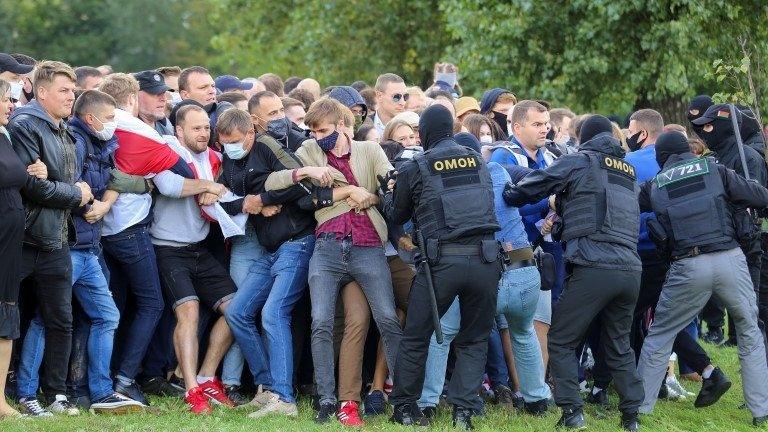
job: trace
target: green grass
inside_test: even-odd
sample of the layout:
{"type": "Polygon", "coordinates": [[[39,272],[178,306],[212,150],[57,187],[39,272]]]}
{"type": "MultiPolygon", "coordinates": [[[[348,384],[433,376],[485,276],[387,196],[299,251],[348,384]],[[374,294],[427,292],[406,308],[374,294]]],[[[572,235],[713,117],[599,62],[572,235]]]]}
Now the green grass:
{"type": "MultiPolygon", "coordinates": [[[[58,417],[44,420],[10,420],[0,421],[0,432],[20,431],[24,432],[41,431],[179,431],[202,432],[235,431],[334,431],[343,429],[336,421],[320,427],[312,422],[312,411],[308,399],[300,402],[300,419],[269,418],[258,420],[247,419],[246,411],[217,408],[213,415],[197,417],[187,412],[180,399],[161,398],[150,401],[162,414],[150,414],[146,413],[120,416],[99,416],[87,414],[71,418],[58,417]]],[[[754,431],[749,411],[738,408],[743,402],[736,348],[715,348],[711,345],[704,344],[714,361],[726,372],[735,384],[730,391],[714,406],[703,409],[694,409],[693,398],[681,402],[659,401],[653,414],[642,418],[642,431],[754,431]]],[[[492,406],[487,417],[474,419],[477,431],[550,431],[559,417],[559,412],[552,411],[543,419],[515,413],[492,406]]],[[[589,431],[618,431],[619,414],[615,407],[617,396],[613,392],[610,396],[615,408],[610,411],[598,412],[590,406],[586,408],[589,431]]],[[[367,420],[363,430],[409,431],[414,429],[391,425],[384,416],[367,420]]],[[[440,412],[437,423],[428,430],[451,430],[450,412],[440,412]]],[[[698,392],[698,383],[682,382],[689,391],[698,392]]]]}

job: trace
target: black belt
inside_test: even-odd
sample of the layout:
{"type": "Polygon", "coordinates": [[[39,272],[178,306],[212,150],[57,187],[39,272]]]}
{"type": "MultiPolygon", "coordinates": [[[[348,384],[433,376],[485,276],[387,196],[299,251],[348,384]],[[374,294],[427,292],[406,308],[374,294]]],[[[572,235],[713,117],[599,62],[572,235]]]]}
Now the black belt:
{"type": "Polygon", "coordinates": [[[504,265],[504,270],[513,270],[528,267],[536,266],[536,261],[533,259],[528,259],[524,260],[521,260],[509,263],[504,265]]]}
{"type": "Polygon", "coordinates": [[[672,260],[675,261],[687,258],[695,257],[704,253],[706,253],[701,251],[700,250],[698,246],[694,247],[690,250],[690,251],[685,254],[678,256],[672,256],[672,260]]]}

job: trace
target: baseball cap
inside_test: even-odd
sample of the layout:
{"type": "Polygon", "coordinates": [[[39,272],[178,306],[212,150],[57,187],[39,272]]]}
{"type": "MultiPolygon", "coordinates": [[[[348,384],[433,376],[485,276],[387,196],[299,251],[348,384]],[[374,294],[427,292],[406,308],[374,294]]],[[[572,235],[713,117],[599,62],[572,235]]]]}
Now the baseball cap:
{"type": "Polygon", "coordinates": [[[158,72],[150,70],[134,73],[134,76],[137,80],[141,90],[154,95],[158,95],[167,91],[172,90],[165,83],[164,77],[158,72]]]}
{"type": "MultiPolygon", "coordinates": [[[[701,126],[712,122],[718,118],[722,118],[726,119],[730,118],[731,113],[729,104],[717,104],[709,107],[703,115],[691,121],[692,124],[699,126],[701,126]]],[[[739,120],[740,114],[741,116],[740,110],[736,109],[737,120],[739,120]]]]}
{"type": "Polygon", "coordinates": [[[31,65],[25,65],[21,64],[15,59],[10,55],[6,53],[0,53],[0,72],[8,71],[17,74],[21,75],[29,73],[35,68],[31,65]]]}
{"type": "Polygon", "coordinates": [[[249,90],[253,88],[253,82],[248,82],[242,81],[238,78],[234,76],[230,75],[225,75],[215,78],[215,86],[219,91],[224,92],[232,90],[249,90]]]}

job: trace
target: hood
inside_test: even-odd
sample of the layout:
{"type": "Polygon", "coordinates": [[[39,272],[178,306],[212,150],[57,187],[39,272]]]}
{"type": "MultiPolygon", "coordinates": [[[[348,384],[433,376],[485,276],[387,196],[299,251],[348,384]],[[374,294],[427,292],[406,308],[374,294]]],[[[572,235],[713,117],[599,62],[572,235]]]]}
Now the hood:
{"type": "Polygon", "coordinates": [[[97,137],[95,135],[90,126],[89,126],[79,118],[74,115],[68,122],[69,130],[74,134],[82,135],[93,143],[95,143],[109,150],[109,151],[116,150],[117,146],[117,139],[115,134],[109,140],[103,141],[97,137]]]}
{"type": "Polygon", "coordinates": [[[593,138],[580,144],[579,151],[593,151],[620,158],[624,158],[625,152],[621,145],[621,143],[610,133],[605,132],[597,135],[593,138]]]}
{"type": "Polygon", "coordinates": [[[43,120],[49,124],[52,129],[58,130],[60,125],[55,123],[51,117],[48,114],[42,107],[37,100],[33,99],[30,103],[19,108],[14,109],[11,114],[11,119],[15,118],[16,116],[25,114],[33,116],[43,120]]]}
{"type": "Polygon", "coordinates": [[[448,139],[453,137],[453,118],[449,110],[441,105],[432,105],[425,110],[422,114],[419,121],[419,133],[422,145],[426,151],[433,147],[442,140],[448,139]]]}
{"type": "Polygon", "coordinates": [[[499,96],[504,93],[512,93],[506,89],[498,88],[494,88],[486,91],[483,95],[480,102],[480,113],[484,114],[488,113],[496,103],[499,96]]]}
{"type": "Polygon", "coordinates": [[[697,158],[697,156],[689,152],[684,152],[686,153],[673,154],[668,157],[662,168],[663,171],[666,168],[677,164],[683,161],[697,158]]]}
{"type": "Polygon", "coordinates": [[[741,120],[742,120],[739,126],[740,133],[742,137],[742,140],[746,141],[747,140],[760,132],[760,126],[751,108],[747,107],[737,107],[742,112],[741,120]]]}

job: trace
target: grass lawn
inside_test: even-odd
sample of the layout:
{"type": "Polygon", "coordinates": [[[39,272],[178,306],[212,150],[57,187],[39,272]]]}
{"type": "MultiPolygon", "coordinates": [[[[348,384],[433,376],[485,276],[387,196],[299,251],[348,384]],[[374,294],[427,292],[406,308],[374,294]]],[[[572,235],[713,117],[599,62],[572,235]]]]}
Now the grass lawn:
{"type": "MultiPolygon", "coordinates": [[[[181,400],[165,398],[151,400],[153,405],[161,410],[161,414],[139,414],[120,416],[99,416],[87,414],[71,418],[58,417],[44,420],[10,420],[0,421],[0,432],[21,431],[25,432],[40,431],[177,431],[204,432],[233,431],[320,431],[341,430],[337,421],[320,427],[312,422],[312,411],[308,400],[301,401],[299,419],[269,418],[256,421],[247,418],[244,411],[217,408],[213,415],[197,417],[187,412],[181,400]]],[[[715,348],[711,345],[704,344],[715,362],[727,373],[734,383],[730,391],[714,406],[703,409],[694,409],[693,398],[680,402],[660,401],[652,415],[642,418],[642,431],[754,431],[749,411],[738,408],[743,402],[736,348],[715,348]]],[[[527,431],[554,430],[554,425],[559,417],[559,412],[552,411],[549,415],[541,419],[511,412],[492,406],[486,418],[475,418],[476,429],[482,431],[527,431]]],[[[587,423],[590,430],[601,431],[618,431],[619,414],[616,409],[601,413],[587,406],[587,423]]],[[[391,425],[384,416],[373,419],[366,419],[364,430],[408,431],[413,429],[391,425]]],[[[449,412],[442,412],[432,430],[451,430],[451,421],[449,412]]],[[[690,391],[698,392],[698,383],[682,382],[690,391]]],[[[611,399],[615,406],[618,397],[612,392],[611,399]]]]}

